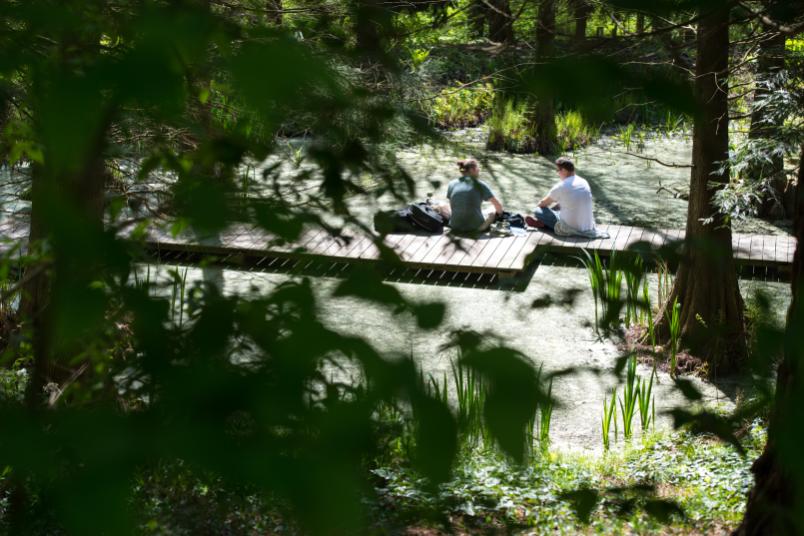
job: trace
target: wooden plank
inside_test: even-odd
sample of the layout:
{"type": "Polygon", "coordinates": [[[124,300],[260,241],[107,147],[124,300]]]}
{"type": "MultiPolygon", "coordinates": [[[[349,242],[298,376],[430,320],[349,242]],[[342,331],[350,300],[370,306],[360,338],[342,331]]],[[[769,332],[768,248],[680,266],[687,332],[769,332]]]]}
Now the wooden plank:
{"type": "Polygon", "coordinates": [[[792,264],[797,244],[796,238],[788,237],[787,255],[786,262],[792,264]]]}
{"type": "Polygon", "coordinates": [[[357,239],[353,232],[351,235],[346,235],[342,237],[333,237],[328,247],[319,253],[323,256],[330,257],[345,257],[344,252],[349,249],[353,241],[357,239]],[[347,243],[346,237],[351,238],[347,243]]]}
{"type": "Polygon", "coordinates": [[[501,246],[496,249],[493,255],[489,258],[483,268],[496,268],[505,256],[508,251],[514,244],[515,240],[511,237],[502,237],[503,242],[502,242],[501,246]]]}
{"type": "Polygon", "coordinates": [[[456,247],[454,241],[457,238],[449,236],[443,241],[431,248],[421,261],[424,264],[428,264],[443,265],[445,261],[451,257],[455,252],[456,247]]]}
{"type": "Polygon", "coordinates": [[[420,251],[424,248],[429,244],[428,240],[432,241],[432,237],[416,236],[416,239],[410,242],[406,248],[403,254],[403,260],[406,262],[410,262],[417,254],[420,251]]]}
{"type": "Polygon", "coordinates": [[[513,268],[514,261],[518,258],[520,252],[524,249],[528,242],[529,237],[526,235],[514,237],[514,242],[498,263],[497,268],[509,270],[513,268]]]}
{"type": "Polygon", "coordinates": [[[636,227],[634,233],[631,238],[631,243],[627,245],[630,247],[638,243],[644,242],[645,230],[641,227],[636,227]]]}
{"type": "Polygon", "coordinates": [[[396,242],[392,248],[400,258],[404,260],[406,251],[413,244],[419,244],[418,239],[422,237],[412,234],[407,235],[403,235],[401,239],[396,242]]]}
{"type": "Polygon", "coordinates": [[[611,238],[602,240],[598,247],[594,249],[613,251],[616,244],[616,242],[621,230],[621,225],[611,225],[609,229],[610,237],[611,238]]]}
{"type": "Polygon", "coordinates": [[[308,254],[319,256],[321,255],[331,247],[332,247],[334,242],[338,247],[340,247],[337,242],[338,238],[334,236],[328,235],[314,244],[309,245],[306,249],[308,254]]]}
{"type": "Polygon", "coordinates": [[[761,250],[762,238],[760,235],[751,235],[750,239],[749,252],[749,260],[754,261],[762,261],[762,254],[761,250]]]}
{"type": "Polygon", "coordinates": [[[298,250],[301,252],[306,253],[314,250],[315,247],[322,242],[327,240],[330,236],[328,231],[324,229],[320,229],[322,230],[309,240],[308,240],[303,244],[299,246],[298,250]]]}
{"type": "Polygon", "coordinates": [[[522,247],[520,251],[511,263],[510,268],[517,270],[523,270],[526,266],[526,261],[529,255],[540,247],[541,238],[546,235],[542,233],[529,233],[528,240],[526,244],[522,247]]]}
{"type": "Polygon", "coordinates": [[[427,256],[431,254],[434,255],[438,254],[436,253],[431,253],[437,250],[447,239],[448,241],[447,235],[442,235],[435,237],[428,237],[423,245],[410,260],[411,263],[418,264],[422,263],[427,256]]]}
{"type": "Polygon", "coordinates": [[[778,263],[780,255],[777,253],[782,246],[780,241],[781,237],[779,236],[772,236],[771,245],[767,245],[765,254],[769,262],[774,263],[778,263]]]}
{"type": "Polygon", "coordinates": [[[472,254],[473,250],[478,245],[478,240],[474,239],[458,238],[453,255],[445,261],[445,265],[450,266],[460,266],[460,261],[472,254]]]}
{"type": "Polygon", "coordinates": [[[347,258],[354,259],[359,258],[360,254],[368,247],[373,244],[373,235],[369,234],[361,234],[358,239],[351,244],[350,247],[343,252],[344,257],[347,258]]]}
{"type": "Polygon", "coordinates": [[[474,263],[471,266],[475,268],[487,268],[489,264],[489,259],[496,255],[498,249],[504,248],[506,244],[505,237],[494,237],[489,239],[489,244],[485,247],[480,255],[476,258],[474,263]]]}
{"type": "Polygon", "coordinates": [[[614,245],[614,250],[621,252],[626,250],[627,248],[628,241],[633,230],[633,227],[629,226],[621,226],[620,232],[618,236],[617,240],[614,245]]]}
{"type": "MultiPolygon", "coordinates": [[[[372,243],[365,251],[361,253],[359,258],[362,260],[375,260],[380,258],[380,250],[376,243],[372,243]]],[[[386,235],[383,240],[383,244],[387,247],[393,249],[397,243],[401,241],[407,235],[399,234],[393,235],[386,235]]]]}
{"type": "Polygon", "coordinates": [[[459,259],[466,255],[466,250],[471,248],[471,243],[475,241],[474,239],[458,238],[452,240],[443,250],[441,255],[436,262],[445,266],[455,266],[454,259],[459,259]]]}
{"type": "Polygon", "coordinates": [[[739,251],[740,235],[736,233],[732,234],[732,248],[735,258],[739,258],[739,251]]]}
{"type": "Polygon", "coordinates": [[[486,235],[476,240],[471,251],[465,256],[457,262],[457,266],[472,266],[488,247],[494,247],[491,236],[486,235]]]}
{"type": "Polygon", "coordinates": [[[371,240],[366,248],[359,254],[357,258],[361,260],[374,260],[379,258],[379,249],[376,243],[376,239],[380,238],[375,236],[373,240],[371,240]]]}
{"type": "Polygon", "coordinates": [[[739,250],[739,258],[744,259],[750,259],[750,235],[741,234],[739,238],[738,248],[739,250]]]}
{"type": "MultiPolygon", "coordinates": [[[[597,238],[592,238],[584,242],[578,244],[578,248],[591,249],[598,249],[599,245],[604,241],[609,239],[597,238]]],[[[598,233],[608,233],[611,235],[610,227],[609,223],[597,226],[598,233]]]]}

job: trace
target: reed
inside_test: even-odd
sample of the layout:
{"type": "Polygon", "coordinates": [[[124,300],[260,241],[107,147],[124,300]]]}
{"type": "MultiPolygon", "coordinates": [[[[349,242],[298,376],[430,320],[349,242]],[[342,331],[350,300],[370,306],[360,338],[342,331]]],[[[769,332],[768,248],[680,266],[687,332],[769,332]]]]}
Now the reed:
{"type": "Polygon", "coordinates": [[[631,327],[631,325],[641,322],[645,307],[644,301],[639,298],[644,298],[644,292],[641,296],[640,292],[643,288],[642,283],[644,279],[644,264],[642,258],[638,255],[634,255],[629,265],[624,272],[626,292],[626,314],[625,321],[626,327],[631,327]]]}
{"type": "Polygon", "coordinates": [[[482,414],[485,401],[485,387],[480,376],[472,369],[462,365],[459,360],[452,360],[451,365],[451,372],[456,391],[457,417],[459,429],[468,439],[487,440],[482,414]]]}
{"type": "Polygon", "coordinates": [[[668,321],[670,336],[670,374],[672,377],[676,377],[677,369],[677,358],[680,341],[680,320],[681,306],[676,297],[669,311],[666,308],[665,313],[668,321]]]}
{"type": "Polygon", "coordinates": [[[615,428],[614,435],[614,439],[616,442],[617,434],[617,405],[616,407],[617,392],[616,387],[612,392],[610,400],[608,402],[604,394],[604,404],[602,422],[602,433],[604,450],[608,451],[610,447],[610,433],[612,422],[615,428]]]}
{"type": "Polygon", "coordinates": [[[619,400],[623,429],[623,435],[624,439],[631,439],[633,430],[633,420],[636,410],[640,387],[640,380],[636,374],[636,356],[633,355],[628,358],[626,376],[626,382],[623,391],[623,395],[619,400]]]}
{"type": "Polygon", "coordinates": [[[655,366],[648,381],[642,381],[640,387],[638,395],[638,402],[641,425],[643,435],[651,426],[655,426],[655,398],[652,393],[653,386],[656,373],[655,366]]]}
{"type": "Polygon", "coordinates": [[[177,269],[171,270],[172,283],[171,294],[171,318],[179,327],[183,327],[184,314],[186,298],[186,285],[188,269],[186,267],[182,273],[177,269]]]}
{"type": "Polygon", "coordinates": [[[657,289],[657,302],[660,306],[666,303],[672,288],[672,276],[667,262],[663,260],[657,260],[657,267],[658,282],[657,289]]]}
{"type": "Polygon", "coordinates": [[[645,322],[647,326],[648,334],[651,343],[651,347],[655,348],[656,344],[656,340],[654,322],[652,305],[651,305],[649,293],[649,285],[646,278],[643,282],[642,292],[643,296],[642,297],[644,305],[643,312],[645,316],[645,322]]]}
{"type": "Polygon", "coordinates": [[[543,453],[549,449],[550,441],[549,433],[554,404],[553,403],[552,396],[553,380],[551,379],[549,384],[546,398],[539,406],[539,442],[540,448],[543,453]]]}

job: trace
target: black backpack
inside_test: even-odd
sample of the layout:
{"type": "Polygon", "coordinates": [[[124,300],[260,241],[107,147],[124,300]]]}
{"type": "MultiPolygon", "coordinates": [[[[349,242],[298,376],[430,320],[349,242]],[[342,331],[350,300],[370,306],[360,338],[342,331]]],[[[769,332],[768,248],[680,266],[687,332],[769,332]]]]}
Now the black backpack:
{"type": "Polygon", "coordinates": [[[381,234],[413,234],[420,233],[421,229],[412,221],[410,208],[406,207],[402,209],[381,211],[375,214],[373,222],[375,231],[381,234]]]}
{"type": "Polygon", "coordinates": [[[496,221],[507,221],[511,227],[516,227],[525,228],[525,222],[524,217],[520,214],[516,214],[508,212],[504,212],[496,217],[496,221]]]}
{"type": "Polygon", "coordinates": [[[439,234],[443,233],[446,222],[439,212],[431,205],[425,202],[415,203],[408,206],[413,223],[425,231],[432,234],[439,234]]]}

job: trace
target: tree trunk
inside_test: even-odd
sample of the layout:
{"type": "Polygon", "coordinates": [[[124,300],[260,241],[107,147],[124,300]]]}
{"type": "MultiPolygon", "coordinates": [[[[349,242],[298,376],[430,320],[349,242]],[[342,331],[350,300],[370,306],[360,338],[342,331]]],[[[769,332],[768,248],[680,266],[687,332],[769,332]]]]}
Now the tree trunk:
{"type": "MultiPolygon", "coordinates": [[[[538,99],[534,117],[534,127],[535,149],[540,155],[550,156],[554,154],[557,148],[557,134],[555,120],[555,110],[552,95],[541,95],[538,99]]],[[[539,62],[545,62],[554,56],[554,48],[556,17],[556,0],[541,0],[537,25],[537,51],[539,62]]]]}
{"type": "Polygon", "coordinates": [[[642,13],[638,13],[636,19],[636,32],[639,36],[640,35],[644,34],[645,30],[645,15],[642,13]]]}
{"type": "MultiPolygon", "coordinates": [[[[712,204],[715,191],[729,180],[728,172],[717,174],[717,170],[728,157],[728,96],[729,14],[727,7],[719,7],[701,17],[699,24],[694,89],[698,109],[693,132],[693,168],[691,172],[689,205],[684,251],[668,301],[663,307],[670,307],[676,298],[681,307],[681,342],[694,354],[707,360],[710,374],[733,371],[739,366],[746,352],[743,310],[744,304],[740,294],[733,255],[731,225],[712,204]]],[[[657,326],[659,335],[664,341],[669,339],[668,318],[662,313],[657,326]]]]}
{"type": "Polygon", "coordinates": [[[369,63],[373,63],[383,58],[385,50],[385,36],[390,24],[390,12],[383,7],[383,3],[379,0],[353,0],[354,29],[356,36],[356,46],[358,54],[364,58],[369,63]]]}
{"type": "MultiPolygon", "coordinates": [[[[766,177],[770,179],[771,191],[767,193],[760,208],[759,215],[765,218],[784,218],[792,213],[792,197],[787,190],[787,182],[784,172],[784,161],[782,155],[772,156],[771,162],[764,162],[750,167],[748,171],[753,178],[766,177]]],[[[761,84],[785,68],[785,35],[775,31],[767,25],[764,30],[768,36],[760,41],[759,46],[756,78],[757,86],[754,93],[754,99],[760,99],[767,95],[768,88],[761,84]]],[[[763,110],[759,109],[753,109],[749,134],[749,139],[773,138],[775,126],[766,120],[763,110]]]]}
{"type": "Polygon", "coordinates": [[[267,14],[267,19],[270,24],[277,26],[281,26],[283,22],[283,9],[282,0],[267,0],[267,4],[266,8],[267,14]]]}
{"type": "Polygon", "coordinates": [[[778,369],[774,404],[770,416],[767,441],[763,453],[754,463],[752,467],[756,482],[749,495],[745,514],[741,524],[734,534],[744,536],[803,534],[804,530],[804,465],[801,459],[800,427],[804,419],[804,382],[802,376],[804,369],[804,347],[801,336],[804,324],[804,258],[804,198],[804,146],[802,144],[795,198],[794,232],[797,240],[797,246],[794,254],[791,287],[792,300],[788,310],[783,360],[778,369]]]}
{"type": "Polygon", "coordinates": [[[485,0],[472,0],[468,12],[468,18],[471,32],[475,37],[480,38],[485,37],[485,23],[488,16],[488,9],[484,1],[485,0]]]}
{"type": "Polygon", "coordinates": [[[587,31],[588,19],[593,9],[587,0],[571,0],[572,15],[575,22],[575,34],[574,34],[576,42],[581,43],[585,41],[587,31]]]}
{"type": "MultiPolygon", "coordinates": [[[[25,394],[26,405],[31,408],[39,407],[43,401],[44,386],[53,375],[51,355],[51,336],[50,268],[41,261],[28,267],[25,276],[31,278],[23,289],[20,305],[20,311],[26,330],[30,332],[33,359],[25,394]]],[[[32,193],[29,245],[32,254],[37,255],[39,245],[48,238],[46,228],[45,208],[48,186],[40,164],[32,164],[31,169],[32,193]]]]}
{"type": "Polygon", "coordinates": [[[488,6],[487,11],[489,30],[489,37],[491,41],[506,44],[512,44],[515,39],[513,28],[513,19],[510,7],[509,0],[484,0],[488,6]]]}

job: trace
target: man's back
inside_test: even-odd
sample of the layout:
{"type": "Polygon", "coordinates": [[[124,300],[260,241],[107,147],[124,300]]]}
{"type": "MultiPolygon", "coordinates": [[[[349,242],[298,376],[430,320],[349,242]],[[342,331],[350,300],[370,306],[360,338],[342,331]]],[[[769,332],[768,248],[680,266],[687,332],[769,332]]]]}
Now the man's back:
{"type": "Polygon", "coordinates": [[[595,230],[595,223],[593,213],[592,196],[590,186],[586,180],[576,175],[571,175],[552,188],[548,196],[560,204],[560,220],[574,229],[583,232],[595,230]]]}

